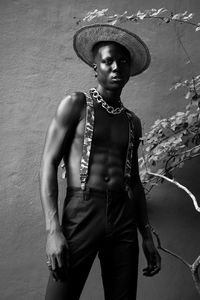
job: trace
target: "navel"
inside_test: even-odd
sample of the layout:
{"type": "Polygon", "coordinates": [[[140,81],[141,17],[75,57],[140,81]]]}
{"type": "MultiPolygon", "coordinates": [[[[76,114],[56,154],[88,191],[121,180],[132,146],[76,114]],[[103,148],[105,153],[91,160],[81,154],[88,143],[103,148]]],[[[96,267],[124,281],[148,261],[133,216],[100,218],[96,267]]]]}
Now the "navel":
{"type": "Polygon", "coordinates": [[[111,179],[110,178],[109,176],[104,176],[104,181],[107,182],[111,179]]]}

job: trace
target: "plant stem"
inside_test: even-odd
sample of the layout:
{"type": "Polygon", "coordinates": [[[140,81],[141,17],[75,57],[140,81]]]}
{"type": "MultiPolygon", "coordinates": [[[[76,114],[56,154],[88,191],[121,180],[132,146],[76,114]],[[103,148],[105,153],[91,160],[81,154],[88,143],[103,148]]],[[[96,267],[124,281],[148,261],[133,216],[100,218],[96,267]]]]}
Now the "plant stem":
{"type": "Polygon", "coordinates": [[[148,174],[153,175],[153,176],[163,178],[163,179],[168,181],[169,182],[174,184],[178,187],[186,192],[192,200],[193,202],[193,204],[195,208],[199,213],[200,211],[200,207],[199,207],[196,199],[194,195],[183,185],[182,185],[178,182],[173,179],[171,179],[163,175],[155,173],[148,171],[148,174]]]}
{"type": "Polygon", "coordinates": [[[165,22],[165,19],[169,19],[171,21],[177,22],[182,24],[183,23],[191,25],[197,27],[198,27],[200,26],[196,24],[196,23],[188,21],[176,19],[172,19],[172,17],[168,16],[164,17],[156,16],[146,16],[143,18],[153,19],[151,18],[158,19],[159,19],[165,22]]]}
{"type": "Polygon", "coordinates": [[[157,248],[170,255],[173,256],[179,260],[186,266],[190,269],[194,283],[198,293],[200,294],[200,279],[198,271],[198,269],[200,266],[200,256],[197,257],[197,258],[192,265],[190,264],[180,256],[173,252],[163,247],[162,247],[160,239],[158,233],[154,230],[153,226],[151,229],[153,234],[155,235],[157,242],[158,245],[157,248]]]}

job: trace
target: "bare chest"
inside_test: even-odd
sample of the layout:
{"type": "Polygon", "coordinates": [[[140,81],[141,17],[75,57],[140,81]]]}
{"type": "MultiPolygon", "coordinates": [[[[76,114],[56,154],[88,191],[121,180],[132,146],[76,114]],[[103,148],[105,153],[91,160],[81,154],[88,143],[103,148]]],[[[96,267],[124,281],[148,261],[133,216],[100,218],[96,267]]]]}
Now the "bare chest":
{"type": "Polygon", "coordinates": [[[128,120],[126,115],[124,111],[120,114],[114,115],[110,114],[103,109],[102,107],[96,106],[95,109],[95,115],[94,134],[93,138],[94,144],[98,146],[102,145],[108,146],[112,148],[116,147],[119,148],[126,148],[128,143],[128,137],[129,129],[128,120]]]}
{"type": "MultiPolygon", "coordinates": [[[[129,137],[129,122],[126,113],[123,111],[122,113],[115,115],[110,114],[103,108],[99,105],[95,104],[94,107],[94,120],[93,135],[92,142],[93,146],[103,148],[115,149],[119,151],[126,151],[127,149],[129,137]]],[[[79,148],[83,144],[85,128],[86,120],[86,111],[84,110],[80,121],[76,129],[74,140],[75,145],[79,148]]]]}

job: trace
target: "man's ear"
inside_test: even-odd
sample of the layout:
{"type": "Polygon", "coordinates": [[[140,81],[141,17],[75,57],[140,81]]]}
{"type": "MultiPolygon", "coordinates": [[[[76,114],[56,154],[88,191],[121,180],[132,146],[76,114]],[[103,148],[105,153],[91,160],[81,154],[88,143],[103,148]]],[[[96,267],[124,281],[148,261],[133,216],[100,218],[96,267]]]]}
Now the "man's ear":
{"type": "Polygon", "coordinates": [[[98,75],[97,74],[97,66],[94,62],[93,67],[93,68],[95,72],[95,77],[96,79],[98,75]]]}
{"type": "Polygon", "coordinates": [[[97,66],[94,62],[93,67],[94,71],[97,71],[97,66]]]}

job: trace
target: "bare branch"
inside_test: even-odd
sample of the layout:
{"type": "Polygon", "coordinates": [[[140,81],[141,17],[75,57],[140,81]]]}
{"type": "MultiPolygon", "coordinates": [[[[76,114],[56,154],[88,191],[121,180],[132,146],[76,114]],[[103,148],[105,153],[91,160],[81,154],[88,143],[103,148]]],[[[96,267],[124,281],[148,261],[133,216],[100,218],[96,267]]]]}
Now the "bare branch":
{"type": "Polygon", "coordinates": [[[197,211],[200,212],[200,207],[199,207],[196,199],[194,195],[183,185],[173,179],[171,179],[163,175],[155,173],[148,171],[148,174],[153,176],[161,178],[171,183],[176,185],[179,188],[185,191],[189,196],[192,200],[194,206],[197,211]]]}
{"type": "Polygon", "coordinates": [[[200,266],[200,256],[197,257],[197,258],[192,265],[187,262],[187,261],[177,254],[176,253],[169,250],[163,247],[161,244],[160,238],[158,234],[152,226],[151,228],[152,232],[156,238],[158,246],[157,247],[157,248],[170,255],[176,258],[181,261],[184,265],[190,269],[195,286],[199,294],[200,294],[200,279],[199,275],[198,270],[200,266]]]}

